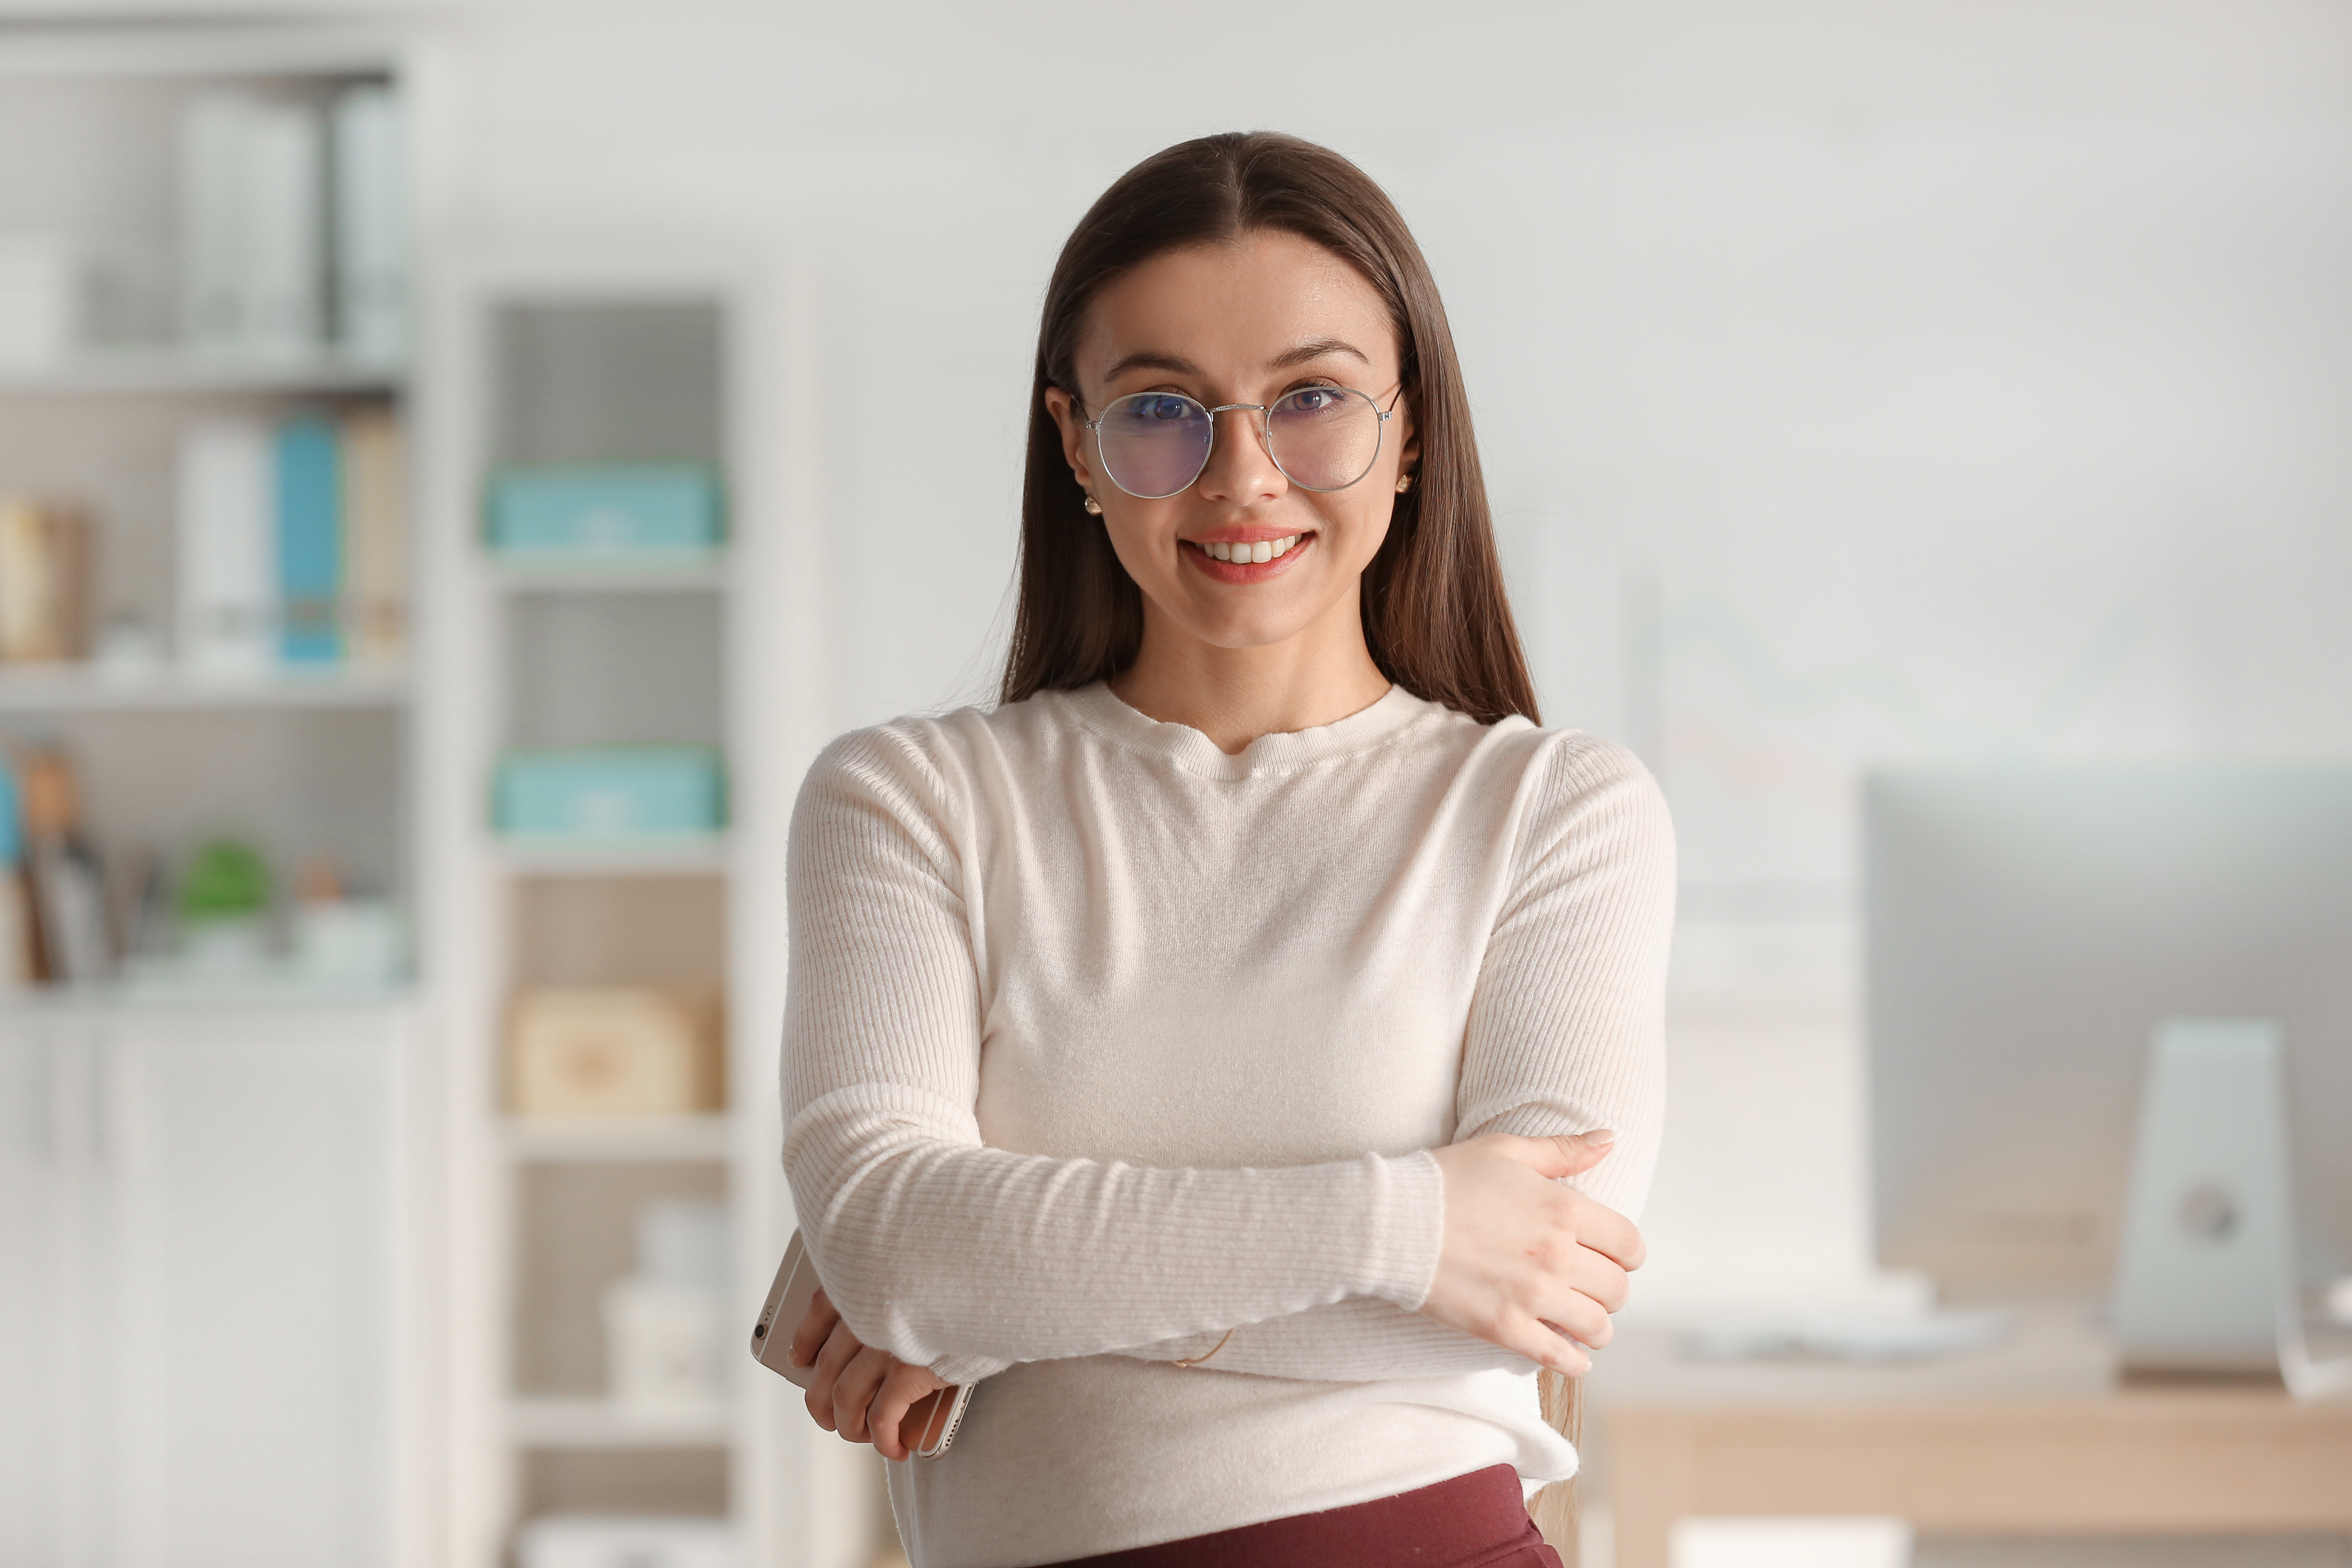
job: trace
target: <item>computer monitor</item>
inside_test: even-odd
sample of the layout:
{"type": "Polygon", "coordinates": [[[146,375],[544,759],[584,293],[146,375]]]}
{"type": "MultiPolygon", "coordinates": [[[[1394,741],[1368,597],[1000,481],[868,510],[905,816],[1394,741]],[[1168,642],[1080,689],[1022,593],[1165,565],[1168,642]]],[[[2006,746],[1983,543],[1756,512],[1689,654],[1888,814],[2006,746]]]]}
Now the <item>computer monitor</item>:
{"type": "Polygon", "coordinates": [[[2167,1017],[2275,1017],[2284,1023],[2299,1268],[2306,1284],[2343,1275],[2352,1256],[2352,766],[2096,765],[1879,772],[1864,781],[1865,942],[1876,1244],[1882,1264],[1926,1270],[1957,1298],[2105,1295],[2113,1276],[2150,1032],[2167,1017]]]}

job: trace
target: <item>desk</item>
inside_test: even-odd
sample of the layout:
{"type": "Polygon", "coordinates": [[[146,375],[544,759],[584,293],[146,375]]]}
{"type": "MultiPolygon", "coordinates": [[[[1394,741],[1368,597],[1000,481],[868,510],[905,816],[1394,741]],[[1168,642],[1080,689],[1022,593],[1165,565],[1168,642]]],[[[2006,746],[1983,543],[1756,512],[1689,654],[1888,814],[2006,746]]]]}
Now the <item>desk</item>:
{"type": "Polygon", "coordinates": [[[1699,1515],[1895,1515],[1925,1531],[1973,1534],[2352,1532],[2352,1403],[2296,1405],[2282,1391],[2237,1388],[2116,1388],[2112,1355],[2081,1320],[2046,1313],[2023,1317],[2017,1340],[2001,1350],[1938,1363],[1885,1367],[1675,1363],[1670,1333],[1656,1330],[1623,1336],[1592,1389],[1603,1489],[1614,1510],[1618,1568],[1667,1568],[1674,1521],[1699,1515]]]}

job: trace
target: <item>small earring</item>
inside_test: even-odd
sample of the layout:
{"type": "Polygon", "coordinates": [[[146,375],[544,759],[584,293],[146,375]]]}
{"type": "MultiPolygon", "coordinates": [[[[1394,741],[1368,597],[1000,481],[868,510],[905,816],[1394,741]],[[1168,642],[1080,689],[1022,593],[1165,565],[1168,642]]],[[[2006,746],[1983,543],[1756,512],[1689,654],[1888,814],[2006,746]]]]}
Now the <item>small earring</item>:
{"type": "Polygon", "coordinates": [[[1103,510],[1100,504],[1090,493],[1085,497],[1083,504],[1085,511],[1090,515],[1097,516],[1102,515],[1103,510]]]}
{"type": "Polygon", "coordinates": [[[1401,476],[1396,484],[1395,489],[1397,493],[1402,494],[1408,492],[1412,488],[1414,481],[1414,476],[1408,473],[1401,476]]]}

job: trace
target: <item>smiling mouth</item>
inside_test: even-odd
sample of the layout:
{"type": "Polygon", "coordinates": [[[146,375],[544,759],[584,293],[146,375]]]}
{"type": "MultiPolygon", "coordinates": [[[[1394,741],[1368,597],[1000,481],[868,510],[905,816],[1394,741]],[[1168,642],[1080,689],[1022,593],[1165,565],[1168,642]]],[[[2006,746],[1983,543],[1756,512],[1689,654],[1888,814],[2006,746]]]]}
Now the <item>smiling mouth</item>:
{"type": "Polygon", "coordinates": [[[1311,531],[1290,535],[1252,542],[1186,542],[1211,560],[1239,565],[1264,564],[1286,556],[1300,544],[1315,537],[1311,531]]]}

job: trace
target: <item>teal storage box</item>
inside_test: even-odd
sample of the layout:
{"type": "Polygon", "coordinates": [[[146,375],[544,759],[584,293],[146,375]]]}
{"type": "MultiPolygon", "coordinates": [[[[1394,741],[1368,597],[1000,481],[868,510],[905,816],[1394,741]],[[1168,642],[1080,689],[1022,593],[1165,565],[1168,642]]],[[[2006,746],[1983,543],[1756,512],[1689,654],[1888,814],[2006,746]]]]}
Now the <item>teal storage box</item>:
{"type": "Polygon", "coordinates": [[[499,832],[509,837],[604,839],[710,835],[725,826],[724,769],[719,752],[708,748],[648,746],[512,752],[499,761],[494,790],[493,820],[499,832]]]}
{"type": "Polygon", "coordinates": [[[492,477],[488,496],[488,537],[495,551],[540,556],[702,552],[718,549],[722,540],[722,504],[719,475],[709,467],[692,464],[509,468],[492,477]]]}

